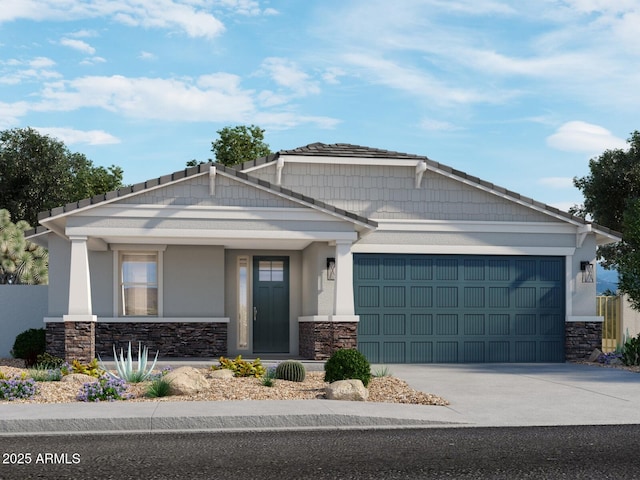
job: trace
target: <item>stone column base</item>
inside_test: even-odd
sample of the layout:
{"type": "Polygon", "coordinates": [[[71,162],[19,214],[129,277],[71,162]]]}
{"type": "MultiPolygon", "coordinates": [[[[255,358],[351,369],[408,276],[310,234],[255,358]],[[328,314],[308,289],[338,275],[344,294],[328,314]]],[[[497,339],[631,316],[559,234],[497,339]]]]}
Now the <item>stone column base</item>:
{"type": "Polygon", "coordinates": [[[299,323],[299,354],[304,358],[315,360],[327,360],[337,349],[342,349],[357,348],[357,322],[313,321],[305,321],[299,323]]]}
{"type": "Polygon", "coordinates": [[[565,356],[566,360],[582,360],[588,358],[595,348],[602,349],[602,322],[573,321],[565,323],[565,356]]]}
{"type": "Polygon", "coordinates": [[[89,363],[94,359],[96,354],[95,349],[95,339],[96,321],[67,321],[68,316],[65,316],[65,359],[69,364],[75,359],[83,363],[89,363]]]}

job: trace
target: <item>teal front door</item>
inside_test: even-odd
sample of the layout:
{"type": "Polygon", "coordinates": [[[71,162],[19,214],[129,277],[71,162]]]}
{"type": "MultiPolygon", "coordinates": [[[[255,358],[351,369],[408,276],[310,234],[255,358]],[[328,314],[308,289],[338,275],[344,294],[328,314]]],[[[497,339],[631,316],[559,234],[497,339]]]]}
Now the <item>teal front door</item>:
{"type": "Polygon", "coordinates": [[[253,259],[253,353],[289,353],[289,258],[281,256],[260,256],[253,259]]]}

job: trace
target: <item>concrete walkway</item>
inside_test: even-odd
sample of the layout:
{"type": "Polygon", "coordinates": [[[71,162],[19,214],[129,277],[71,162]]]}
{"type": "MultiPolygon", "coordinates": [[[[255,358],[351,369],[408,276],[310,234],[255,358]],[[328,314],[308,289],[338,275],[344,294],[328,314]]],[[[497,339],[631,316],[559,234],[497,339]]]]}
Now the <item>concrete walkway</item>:
{"type": "Polygon", "coordinates": [[[415,389],[439,395],[449,400],[451,405],[447,407],[319,400],[285,401],[163,402],[132,402],[53,404],[0,404],[0,435],[78,432],[112,432],[135,431],[139,432],[265,429],[330,428],[401,428],[409,426],[426,427],[521,426],[618,424],[640,424],[640,374],[619,370],[576,364],[510,365],[506,364],[468,365],[390,365],[389,369],[394,376],[405,380],[415,389]]]}

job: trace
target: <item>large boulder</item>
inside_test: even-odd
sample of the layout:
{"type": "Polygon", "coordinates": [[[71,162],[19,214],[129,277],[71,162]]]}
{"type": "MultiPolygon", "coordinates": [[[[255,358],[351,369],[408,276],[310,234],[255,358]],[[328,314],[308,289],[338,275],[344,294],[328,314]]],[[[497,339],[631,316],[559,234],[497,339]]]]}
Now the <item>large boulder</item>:
{"type": "Polygon", "coordinates": [[[214,379],[230,379],[234,377],[234,373],[233,371],[229,369],[224,368],[222,369],[214,370],[209,373],[207,377],[214,379]]]}
{"type": "Polygon", "coordinates": [[[63,376],[60,380],[61,382],[70,383],[81,385],[88,383],[93,383],[98,382],[98,378],[89,375],[77,373],[73,373],[63,376]]]}
{"type": "Polygon", "coordinates": [[[196,368],[184,366],[171,371],[163,378],[170,383],[170,395],[193,395],[207,390],[209,386],[204,374],[196,368]]]}
{"type": "Polygon", "coordinates": [[[352,379],[350,380],[340,380],[332,383],[325,387],[326,399],[337,400],[360,401],[367,401],[369,393],[367,389],[359,379],[352,379]]]}

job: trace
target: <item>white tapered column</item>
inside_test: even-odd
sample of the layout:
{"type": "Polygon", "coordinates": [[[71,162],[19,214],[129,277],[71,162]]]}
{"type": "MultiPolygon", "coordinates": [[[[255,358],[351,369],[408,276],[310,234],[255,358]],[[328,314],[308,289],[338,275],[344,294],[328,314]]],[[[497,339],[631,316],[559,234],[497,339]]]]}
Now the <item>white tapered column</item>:
{"type": "Polygon", "coordinates": [[[70,236],[71,250],[70,262],[68,314],[63,316],[65,327],[65,359],[70,362],[75,358],[83,362],[90,362],[95,356],[95,325],[97,318],[92,312],[91,291],[87,244],[87,236],[70,236]]]}
{"type": "Polygon", "coordinates": [[[335,249],[336,272],[334,298],[334,310],[333,321],[357,321],[357,317],[353,318],[355,314],[354,307],[353,274],[353,257],[351,251],[351,242],[341,242],[337,241],[335,249]],[[344,319],[338,318],[339,317],[344,317],[344,319]]]}

